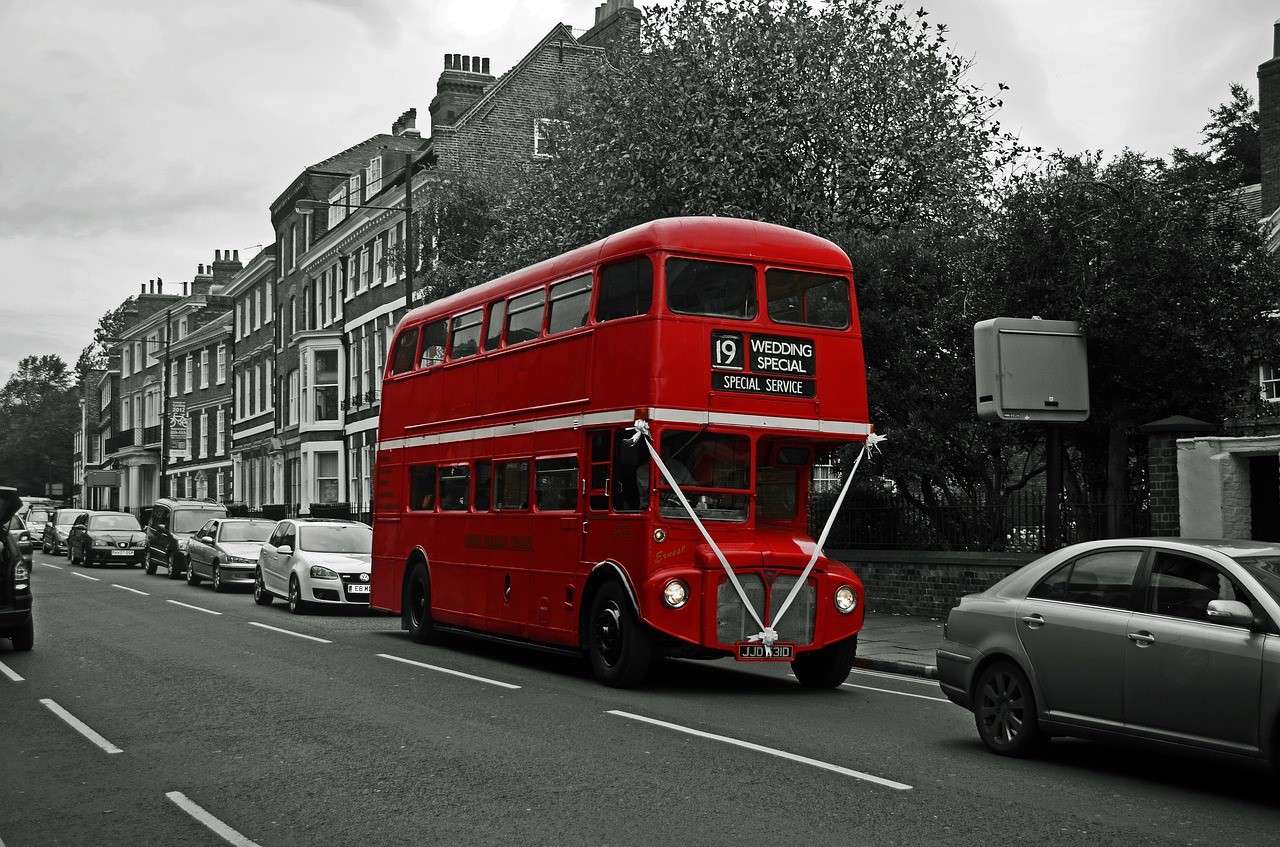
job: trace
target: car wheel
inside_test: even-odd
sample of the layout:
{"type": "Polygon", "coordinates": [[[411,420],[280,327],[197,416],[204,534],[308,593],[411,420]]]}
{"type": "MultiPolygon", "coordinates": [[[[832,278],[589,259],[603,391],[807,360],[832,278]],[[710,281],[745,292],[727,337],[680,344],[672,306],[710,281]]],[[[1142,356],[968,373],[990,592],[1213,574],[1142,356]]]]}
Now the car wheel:
{"type": "Polygon", "coordinates": [[[147,575],[155,575],[157,572],[157,563],[155,559],[154,552],[150,549],[148,549],[145,554],[145,561],[144,570],[147,575]]]}
{"type": "Polygon", "coordinates": [[[1012,662],[1002,661],[988,666],[979,677],[974,700],[975,723],[981,739],[990,750],[1000,755],[1022,757],[1035,753],[1047,739],[1038,724],[1034,696],[1025,674],[1012,662]]]}
{"type": "Polygon", "coordinates": [[[261,569],[258,567],[255,571],[255,579],[253,595],[256,604],[265,606],[271,604],[274,598],[273,594],[267,590],[264,584],[262,576],[261,569]]]}
{"type": "Polygon", "coordinates": [[[168,575],[168,579],[177,579],[185,574],[185,568],[182,567],[184,563],[181,556],[174,554],[170,554],[169,560],[168,575]]]}
{"type": "Polygon", "coordinates": [[[434,627],[430,609],[430,580],[428,568],[424,562],[418,561],[414,565],[407,583],[402,608],[402,619],[412,641],[419,644],[431,644],[438,642],[438,634],[434,627]]]}
{"type": "Polygon", "coordinates": [[[41,552],[48,555],[51,551],[47,543],[42,540],[41,545],[41,552]]]}
{"type": "Polygon", "coordinates": [[[602,585],[592,601],[588,625],[588,652],[593,671],[599,681],[610,687],[623,688],[634,687],[642,683],[652,662],[653,650],[651,635],[632,610],[630,601],[621,585],[613,580],[602,585]]]}
{"type": "Polygon", "coordinates": [[[309,604],[302,599],[300,584],[296,575],[291,575],[288,590],[288,605],[290,612],[296,615],[301,615],[308,611],[309,604]]]}
{"type": "Polygon", "coordinates": [[[212,571],[212,587],[215,593],[220,593],[224,591],[225,587],[222,580],[220,567],[215,561],[212,571]]]}
{"type": "Polygon", "coordinates": [[[80,559],[80,563],[86,567],[90,567],[94,565],[94,561],[92,557],[92,550],[83,550],[80,559]]]}
{"type": "Polygon", "coordinates": [[[33,617],[29,617],[27,622],[24,627],[11,635],[12,644],[15,651],[28,651],[32,650],[34,643],[34,621],[33,617]]]}
{"type": "Polygon", "coordinates": [[[826,689],[838,687],[848,678],[856,656],[857,635],[818,650],[797,655],[791,663],[792,670],[798,681],[805,687],[826,689]]]}
{"type": "Polygon", "coordinates": [[[190,586],[199,586],[201,582],[201,578],[196,574],[193,567],[189,561],[188,564],[185,575],[186,583],[190,586]]]}

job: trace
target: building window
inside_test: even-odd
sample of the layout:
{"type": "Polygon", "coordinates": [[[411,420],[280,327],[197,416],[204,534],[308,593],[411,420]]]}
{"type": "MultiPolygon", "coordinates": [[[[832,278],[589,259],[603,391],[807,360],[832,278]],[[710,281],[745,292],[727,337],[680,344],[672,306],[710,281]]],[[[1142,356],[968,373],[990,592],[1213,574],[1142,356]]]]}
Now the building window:
{"type": "Polygon", "coordinates": [[[185,358],[184,377],[184,393],[191,393],[193,386],[193,369],[194,363],[192,355],[188,354],[185,358]]]}
{"type": "Polygon", "coordinates": [[[376,282],[380,284],[387,282],[386,267],[383,236],[381,234],[373,241],[373,261],[375,268],[375,274],[376,282]]]}
{"type": "Polygon", "coordinates": [[[331,503],[338,502],[339,481],[339,457],[337,452],[322,452],[315,454],[315,473],[317,502],[324,503],[331,503]]]}
{"type": "Polygon", "coordinates": [[[300,386],[299,371],[296,368],[289,373],[287,380],[288,386],[286,422],[290,425],[297,425],[299,422],[299,410],[300,386]]]}
{"type": "MultiPolygon", "coordinates": [[[[213,453],[216,455],[223,455],[225,451],[225,427],[226,419],[225,408],[219,407],[216,413],[216,434],[213,453]]],[[[222,497],[221,484],[219,484],[219,499],[222,497]]]]}
{"type": "Polygon", "coordinates": [[[338,397],[339,393],[338,372],[339,351],[335,349],[314,350],[311,359],[311,370],[308,376],[310,386],[309,410],[308,417],[311,422],[336,422],[338,418],[338,397]]]}
{"type": "Polygon", "coordinates": [[[371,159],[367,173],[367,191],[370,196],[374,196],[381,190],[382,168],[382,159],[380,156],[371,159]]]}
{"type": "Polygon", "coordinates": [[[1280,401],[1280,368],[1268,363],[1260,366],[1259,383],[1262,399],[1269,401],[1280,401]]]}
{"type": "Polygon", "coordinates": [[[209,388],[209,350],[206,348],[200,351],[200,388],[209,388]]]}
{"type": "Polygon", "coordinates": [[[547,118],[537,118],[534,123],[533,154],[538,157],[547,157],[555,155],[557,151],[557,142],[559,137],[563,132],[566,125],[563,121],[547,118]]]}
{"type": "Polygon", "coordinates": [[[226,344],[219,344],[217,351],[217,360],[216,385],[223,385],[226,381],[226,344]]]}

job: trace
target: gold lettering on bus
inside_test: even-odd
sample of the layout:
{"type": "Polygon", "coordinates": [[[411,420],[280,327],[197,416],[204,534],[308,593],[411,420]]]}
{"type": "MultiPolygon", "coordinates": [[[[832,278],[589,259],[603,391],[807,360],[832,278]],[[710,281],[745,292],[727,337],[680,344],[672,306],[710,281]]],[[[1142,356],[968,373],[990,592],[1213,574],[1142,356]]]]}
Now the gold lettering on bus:
{"type": "Polygon", "coordinates": [[[476,549],[507,550],[529,552],[534,550],[533,537],[528,536],[488,535],[474,534],[465,534],[464,543],[467,548],[476,549]]]}
{"type": "Polygon", "coordinates": [[[682,545],[668,551],[658,551],[654,557],[654,563],[657,564],[679,557],[685,554],[687,550],[687,545],[682,545]]]}

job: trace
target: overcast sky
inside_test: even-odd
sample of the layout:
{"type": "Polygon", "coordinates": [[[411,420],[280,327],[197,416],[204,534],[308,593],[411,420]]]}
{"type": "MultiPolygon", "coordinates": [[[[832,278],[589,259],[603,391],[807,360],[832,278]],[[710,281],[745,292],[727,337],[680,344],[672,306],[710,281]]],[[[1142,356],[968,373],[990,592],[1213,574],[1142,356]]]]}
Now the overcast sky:
{"type": "MultiPolygon", "coordinates": [[[[585,31],[595,20],[590,0],[0,0],[0,385],[25,355],[55,353],[72,367],[101,315],[157,276],[172,293],[219,249],[237,249],[245,262],[272,238],[267,205],[306,167],[389,127],[400,112],[415,106],[425,135],[428,108],[446,51],[490,57],[495,75],[507,70],[559,21],[585,31]]],[[[935,22],[948,24],[954,51],[973,60],[971,79],[993,91],[998,81],[1008,85],[1000,120],[1030,144],[1073,151],[1134,149],[1165,156],[1176,145],[1195,149],[1209,109],[1227,99],[1229,83],[1241,81],[1256,95],[1256,67],[1272,55],[1276,0],[919,0],[935,22]]]]}

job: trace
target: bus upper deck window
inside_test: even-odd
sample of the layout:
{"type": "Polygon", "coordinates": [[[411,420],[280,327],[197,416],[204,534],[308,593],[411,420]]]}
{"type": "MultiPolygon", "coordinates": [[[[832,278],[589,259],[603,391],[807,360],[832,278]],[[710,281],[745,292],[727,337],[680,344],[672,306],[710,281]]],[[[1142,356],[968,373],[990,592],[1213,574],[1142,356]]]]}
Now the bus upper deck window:
{"type": "Polygon", "coordinates": [[[666,263],[667,306],[674,313],[745,319],[752,319],[758,314],[755,283],[756,276],[754,266],[678,258],[669,258],[666,263]]]}
{"type": "Polygon", "coordinates": [[[847,277],[771,268],[765,273],[767,306],[770,319],[777,323],[840,329],[849,328],[851,319],[850,285],[847,277]]]}
{"type": "Polygon", "coordinates": [[[548,336],[586,325],[591,292],[592,278],[590,273],[549,286],[550,311],[548,318],[548,336]]]}
{"type": "Polygon", "coordinates": [[[649,258],[643,255],[601,267],[596,310],[596,321],[600,322],[647,314],[652,304],[653,268],[649,258]]]}
{"type": "Polygon", "coordinates": [[[414,327],[401,333],[395,341],[391,370],[391,374],[401,374],[413,370],[418,344],[419,328],[414,327]]]}
{"type": "Polygon", "coordinates": [[[464,358],[476,354],[479,350],[482,316],[482,312],[479,308],[470,312],[465,313],[453,319],[450,342],[450,359],[456,359],[464,358]]]}
{"type": "Polygon", "coordinates": [[[485,351],[497,350],[501,345],[502,336],[505,320],[505,309],[506,303],[503,299],[490,304],[488,308],[488,319],[485,336],[485,351]]]}
{"type": "Polygon", "coordinates": [[[422,343],[419,367],[424,368],[439,364],[443,361],[446,341],[447,320],[443,319],[427,324],[422,330],[422,343]]]}
{"type": "Polygon", "coordinates": [[[506,344],[511,345],[538,338],[541,334],[546,292],[544,288],[511,299],[507,315],[506,344]]]}

